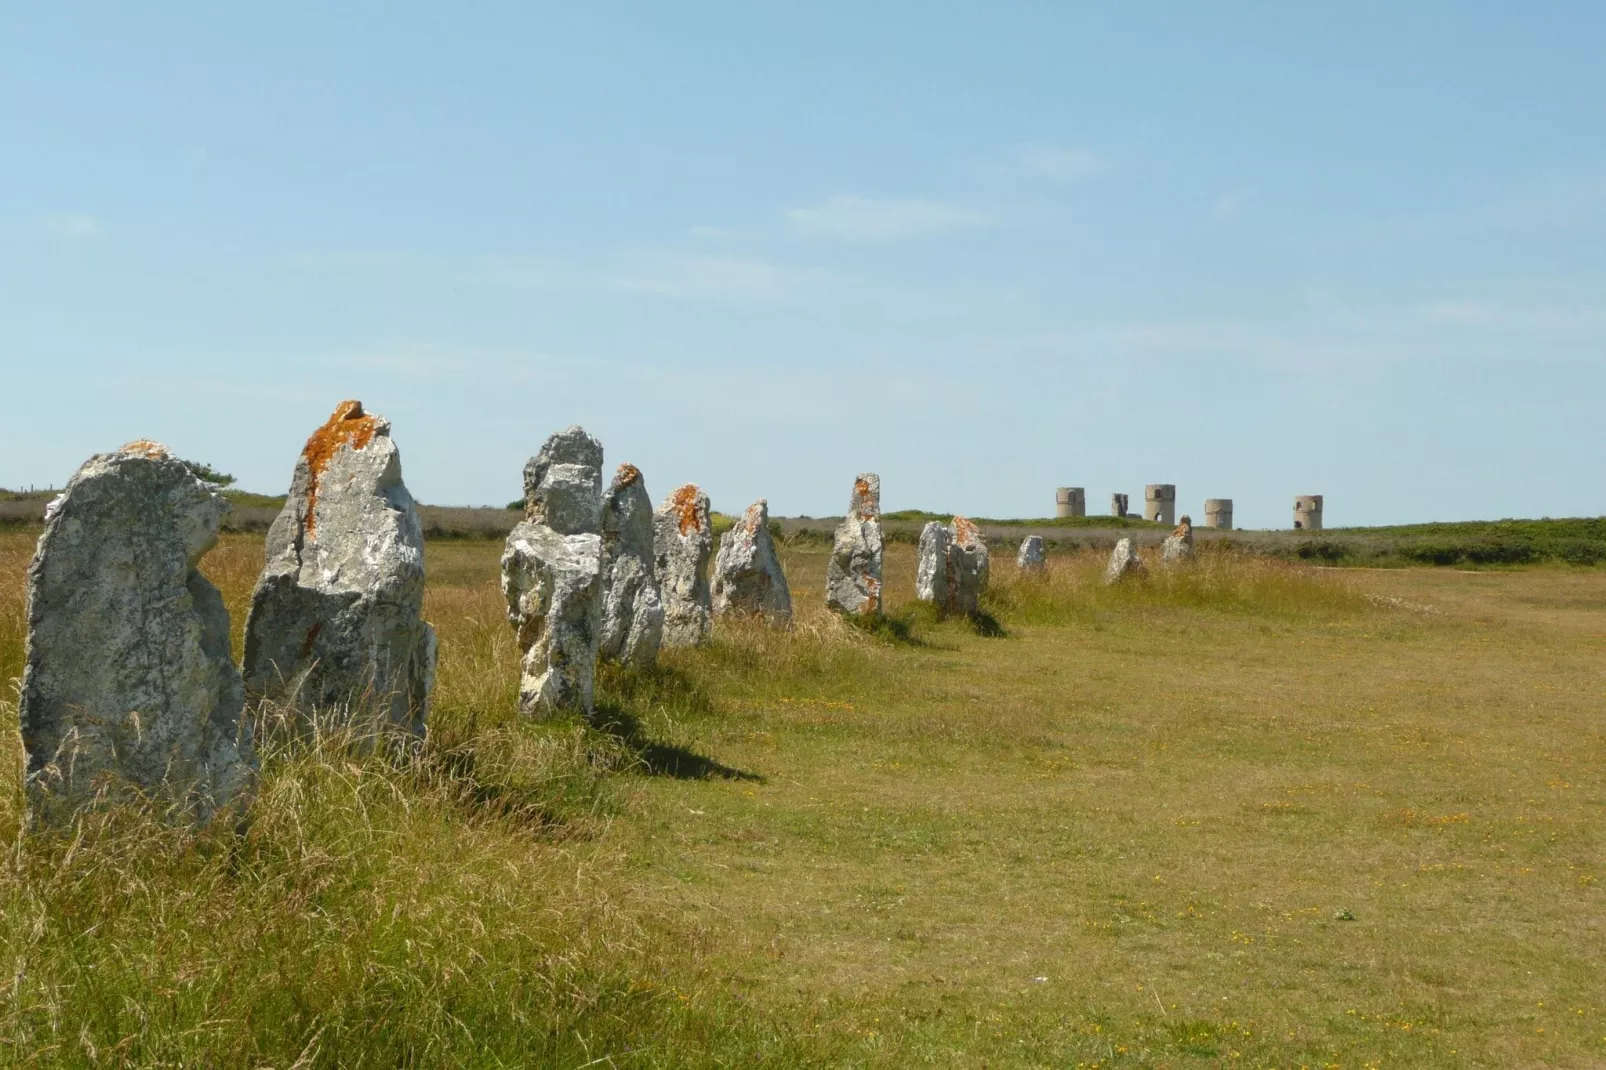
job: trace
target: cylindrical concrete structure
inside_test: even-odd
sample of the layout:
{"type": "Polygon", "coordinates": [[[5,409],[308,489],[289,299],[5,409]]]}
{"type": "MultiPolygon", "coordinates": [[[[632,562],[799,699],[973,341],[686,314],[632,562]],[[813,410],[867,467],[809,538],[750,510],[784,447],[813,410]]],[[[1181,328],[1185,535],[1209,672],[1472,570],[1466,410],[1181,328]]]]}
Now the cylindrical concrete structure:
{"type": "Polygon", "coordinates": [[[1111,516],[1118,517],[1124,518],[1127,514],[1129,502],[1129,495],[1122,493],[1113,493],[1111,501],[1111,516]]]}
{"type": "Polygon", "coordinates": [[[1146,520],[1157,522],[1167,526],[1175,525],[1176,490],[1175,485],[1165,484],[1146,485],[1144,516],[1146,520]]]}
{"type": "Polygon", "coordinates": [[[1211,529],[1232,530],[1233,526],[1233,503],[1231,499],[1206,499],[1204,507],[1204,526],[1211,529]]]}
{"type": "Polygon", "coordinates": [[[1296,530],[1319,531],[1323,529],[1323,495],[1303,495],[1295,497],[1293,525],[1296,530]]]}
{"type": "Polygon", "coordinates": [[[1086,508],[1085,489],[1080,487],[1061,487],[1056,489],[1055,518],[1077,518],[1086,516],[1086,508]]]}

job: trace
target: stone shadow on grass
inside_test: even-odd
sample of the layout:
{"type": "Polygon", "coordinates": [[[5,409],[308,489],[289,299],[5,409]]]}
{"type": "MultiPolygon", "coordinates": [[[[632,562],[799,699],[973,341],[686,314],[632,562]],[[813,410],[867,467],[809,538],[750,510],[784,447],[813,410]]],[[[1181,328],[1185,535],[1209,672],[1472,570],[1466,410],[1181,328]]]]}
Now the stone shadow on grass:
{"type": "Polygon", "coordinates": [[[986,638],[1006,638],[1008,633],[1001,623],[992,614],[979,610],[967,615],[968,622],[975,633],[979,636],[986,638]]]}
{"type": "Polygon", "coordinates": [[[694,780],[722,779],[761,783],[766,781],[762,775],[734,768],[685,748],[655,741],[646,735],[638,718],[626,709],[615,704],[598,702],[591,723],[594,728],[613,737],[638,758],[643,769],[651,775],[694,780]]]}

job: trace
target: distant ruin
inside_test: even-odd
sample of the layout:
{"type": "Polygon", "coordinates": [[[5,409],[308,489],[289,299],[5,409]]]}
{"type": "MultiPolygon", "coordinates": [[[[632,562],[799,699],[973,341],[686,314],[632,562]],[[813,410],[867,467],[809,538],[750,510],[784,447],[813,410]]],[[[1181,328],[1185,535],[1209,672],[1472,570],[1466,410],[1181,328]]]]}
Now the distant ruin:
{"type": "Polygon", "coordinates": [[[1086,502],[1085,489],[1080,487],[1061,487],[1056,489],[1055,512],[1055,518],[1081,518],[1086,516],[1086,502]]]}
{"type": "Polygon", "coordinates": [[[1323,530],[1323,495],[1302,495],[1296,497],[1294,503],[1293,527],[1297,530],[1318,531],[1323,530]]]}
{"type": "Polygon", "coordinates": [[[1176,486],[1169,484],[1152,484],[1145,487],[1145,496],[1144,519],[1172,527],[1176,522],[1176,486]]]}

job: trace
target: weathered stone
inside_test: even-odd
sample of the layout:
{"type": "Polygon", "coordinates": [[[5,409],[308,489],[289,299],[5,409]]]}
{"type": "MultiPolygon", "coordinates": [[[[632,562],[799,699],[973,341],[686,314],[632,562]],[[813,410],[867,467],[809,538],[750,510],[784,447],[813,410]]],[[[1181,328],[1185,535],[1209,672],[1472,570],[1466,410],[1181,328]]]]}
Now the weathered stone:
{"type": "Polygon", "coordinates": [[[640,470],[625,463],[619,467],[603,501],[601,531],[602,575],[602,606],[598,656],[634,667],[648,667],[655,663],[664,630],[665,612],[655,568],[654,513],[640,470]]]}
{"type": "Polygon", "coordinates": [[[828,607],[848,614],[871,616],[878,615],[882,609],[883,537],[880,521],[880,482],[877,474],[865,473],[856,477],[847,515],[836,529],[831,557],[828,563],[826,581],[826,603],[828,607]]]}
{"type": "Polygon", "coordinates": [[[522,655],[519,700],[520,712],[535,718],[562,710],[590,713],[594,707],[594,683],[601,625],[602,537],[596,533],[559,534],[547,526],[526,520],[513,527],[501,558],[503,593],[522,655]]]}
{"type": "Polygon", "coordinates": [[[949,602],[949,583],[948,556],[952,538],[949,528],[936,521],[929,521],[923,527],[918,546],[918,561],[916,583],[916,593],[919,600],[932,602],[940,608],[946,608],[949,602]]]}
{"type": "Polygon", "coordinates": [[[988,583],[990,560],[985,540],[978,528],[967,518],[956,516],[949,527],[928,521],[921,533],[916,587],[917,599],[934,602],[945,613],[977,614],[980,610],[980,598],[988,583]]]}
{"type": "Polygon", "coordinates": [[[1176,529],[1163,541],[1161,559],[1163,564],[1171,565],[1192,561],[1194,554],[1194,543],[1191,518],[1185,514],[1176,529]]]}
{"type": "Polygon", "coordinates": [[[243,689],[230,655],[229,616],[218,590],[196,569],[200,558],[214,546],[228,503],[158,444],[142,440],[85,462],[45,513],[45,527],[28,573],[28,632],[19,709],[31,808],[36,821],[60,822],[102,791],[114,798],[133,788],[163,798],[193,819],[205,821],[220,809],[244,803],[254,782],[256,763],[249,722],[242,719],[243,689]]]}
{"type": "Polygon", "coordinates": [[[524,470],[524,482],[526,519],[545,526],[562,535],[599,532],[600,521],[603,450],[601,443],[576,425],[548,437],[537,455],[528,461],[524,470]]]}
{"type": "Polygon", "coordinates": [[[760,499],[748,508],[736,525],[721,538],[716,557],[711,587],[714,616],[741,615],[762,615],[771,625],[784,626],[790,623],[792,611],[789,589],[775,550],[768,524],[767,500],[760,499]]]}
{"type": "Polygon", "coordinates": [[[1020,570],[1038,572],[1042,571],[1046,564],[1046,554],[1044,541],[1040,535],[1032,535],[1024,539],[1017,554],[1017,566],[1020,570]]]}
{"type": "Polygon", "coordinates": [[[712,603],[708,571],[713,545],[709,498],[696,485],[687,483],[668,496],[653,515],[655,564],[664,610],[663,644],[667,646],[696,646],[706,641],[711,631],[712,603]]]}
{"type": "Polygon", "coordinates": [[[425,579],[423,537],[416,506],[402,480],[400,458],[385,418],[365,412],[358,401],[345,401],[309,439],[298,460],[285,506],[267,533],[265,566],[254,589],[245,631],[243,672],[248,695],[291,704],[305,719],[327,719],[369,730],[388,727],[422,735],[438,656],[434,630],[421,619],[425,579]]]}
{"type": "Polygon", "coordinates": [[[564,709],[590,714],[594,707],[594,681],[602,627],[603,554],[600,489],[602,445],[576,425],[551,436],[524,468],[526,520],[515,526],[508,538],[501,561],[503,593],[521,651],[520,710],[534,718],[564,709]]]}
{"type": "Polygon", "coordinates": [[[1141,575],[1144,570],[1143,562],[1136,552],[1130,538],[1122,538],[1116,543],[1104,575],[1104,581],[1106,585],[1114,584],[1128,577],[1141,575]]]}
{"type": "Polygon", "coordinates": [[[981,596],[988,584],[990,563],[989,554],[985,539],[976,525],[964,517],[955,516],[951,526],[951,541],[948,551],[950,611],[972,615],[979,613],[981,596]]]}

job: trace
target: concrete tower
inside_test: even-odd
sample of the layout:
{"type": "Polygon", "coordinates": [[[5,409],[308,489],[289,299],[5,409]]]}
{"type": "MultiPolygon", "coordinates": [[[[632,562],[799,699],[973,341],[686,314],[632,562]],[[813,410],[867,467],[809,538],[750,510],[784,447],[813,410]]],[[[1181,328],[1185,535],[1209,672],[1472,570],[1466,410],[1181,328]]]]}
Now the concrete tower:
{"type": "Polygon", "coordinates": [[[1302,495],[1295,498],[1294,505],[1293,527],[1298,530],[1317,531],[1323,530],[1323,495],[1302,495]]]}
{"type": "Polygon", "coordinates": [[[1173,526],[1176,521],[1176,486],[1169,484],[1152,484],[1146,486],[1144,516],[1146,520],[1155,521],[1167,526],[1173,526]]]}
{"type": "Polygon", "coordinates": [[[1080,487],[1061,487],[1056,489],[1055,518],[1077,518],[1086,516],[1086,508],[1085,489],[1080,487]]]}
{"type": "Polygon", "coordinates": [[[1221,530],[1233,530],[1233,503],[1231,499],[1206,499],[1204,507],[1204,527],[1221,530]]]}

